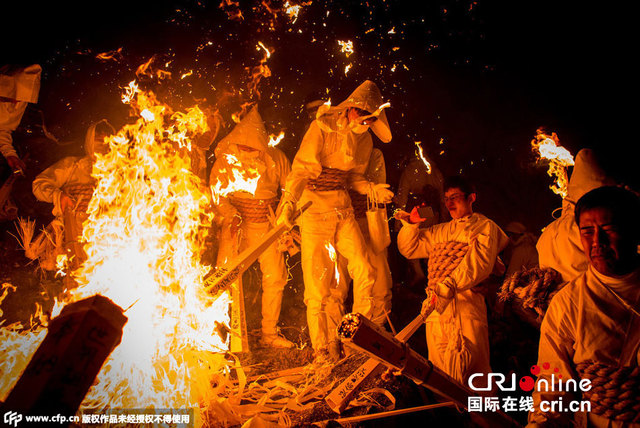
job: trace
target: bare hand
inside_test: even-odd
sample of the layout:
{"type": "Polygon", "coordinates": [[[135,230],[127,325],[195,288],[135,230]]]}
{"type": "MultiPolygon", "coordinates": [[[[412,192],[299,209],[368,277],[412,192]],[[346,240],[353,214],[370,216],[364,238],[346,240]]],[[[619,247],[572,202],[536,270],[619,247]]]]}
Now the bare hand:
{"type": "Polygon", "coordinates": [[[437,298],[436,294],[431,290],[427,290],[427,298],[423,301],[421,310],[421,314],[425,319],[432,313],[436,306],[436,302],[437,298]]]}
{"type": "Polygon", "coordinates": [[[383,204],[390,203],[394,195],[392,191],[388,189],[391,186],[388,184],[381,183],[374,185],[373,190],[378,201],[383,204]]]}
{"type": "Polygon", "coordinates": [[[426,221],[427,219],[421,217],[418,211],[418,206],[415,206],[410,213],[409,222],[413,224],[417,224],[426,221]]]}
{"type": "Polygon", "coordinates": [[[18,172],[23,174],[25,169],[26,169],[26,166],[22,160],[21,160],[16,156],[10,156],[6,158],[6,160],[8,164],[14,172],[18,171],[18,172]]]}
{"type": "Polygon", "coordinates": [[[398,209],[393,213],[393,217],[397,220],[401,220],[409,222],[410,220],[410,214],[404,210],[398,209]]]}

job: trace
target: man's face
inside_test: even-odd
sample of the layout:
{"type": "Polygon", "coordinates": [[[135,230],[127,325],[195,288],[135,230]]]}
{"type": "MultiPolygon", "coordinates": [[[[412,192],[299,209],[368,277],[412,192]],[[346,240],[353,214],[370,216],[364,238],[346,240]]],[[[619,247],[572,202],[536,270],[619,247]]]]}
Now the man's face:
{"type": "Polygon", "coordinates": [[[352,107],[347,110],[347,117],[351,122],[355,122],[360,125],[369,125],[377,121],[377,117],[373,116],[367,117],[371,115],[368,111],[361,109],[352,107]],[[360,118],[368,117],[365,119],[360,118]]]}
{"type": "Polygon", "coordinates": [[[475,193],[473,193],[467,196],[460,188],[450,188],[445,192],[444,199],[445,205],[450,214],[453,219],[458,219],[473,214],[472,205],[476,198],[475,193]]]}
{"type": "Polygon", "coordinates": [[[580,213],[579,225],[581,240],[584,251],[593,267],[599,272],[605,275],[611,276],[624,275],[635,269],[637,262],[637,245],[632,233],[616,220],[611,210],[599,207],[586,210],[580,213]]]}

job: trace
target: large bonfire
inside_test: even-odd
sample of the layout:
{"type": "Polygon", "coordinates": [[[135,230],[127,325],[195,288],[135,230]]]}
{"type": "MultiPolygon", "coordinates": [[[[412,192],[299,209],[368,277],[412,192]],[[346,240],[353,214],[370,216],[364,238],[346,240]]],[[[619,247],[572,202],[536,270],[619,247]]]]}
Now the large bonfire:
{"type": "MultiPolygon", "coordinates": [[[[152,93],[141,91],[132,81],[122,99],[131,106],[137,116],[135,123],[124,126],[117,134],[107,138],[111,150],[105,155],[97,155],[92,174],[96,180],[96,188],[88,209],[89,219],[84,223],[82,240],[87,258],[80,268],[70,273],[78,285],[63,302],[56,302],[52,316],[56,316],[65,304],[98,294],[108,297],[125,310],[128,321],[124,328],[122,343],[117,346],[103,367],[82,405],[86,408],[199,408],[203,410],[215,404],[213,378],[227,372],[228,363],[224,356],[228,346],[227,339],[216,333],[216,326],[228,323],[228,294],[210,296],[203,291],[202,278],[210,268],[199,263],[205,249],[205,239],[213,219],[210,191],[190,169],[191,141],[208,130],[206,117],[197,106],[178,113],[159,102],[152,93]]],[[[46,332],[42,327],[19,333],[14,326],[1,329],[4,357],[0,367],[3,380],[0,386],[0,399],[4,399],[46,332]]]]}

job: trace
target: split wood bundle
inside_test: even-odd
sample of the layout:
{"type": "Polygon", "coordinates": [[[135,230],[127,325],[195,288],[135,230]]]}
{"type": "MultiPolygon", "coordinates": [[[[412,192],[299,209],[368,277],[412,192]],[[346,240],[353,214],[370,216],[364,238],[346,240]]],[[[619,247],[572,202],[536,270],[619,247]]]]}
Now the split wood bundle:
{"type": "Polygon", "coordinates": [[[510,277],[505,280],[498,294],[499,300],[505,302],[512,301],[516,301],[525,309],[530,309],[536,312],[540,319],[543,317],[548,307],[551,300],[564,285],[561,275],[552,268],[544,268],[536,267],[516,272],[510,277]]]}
{"type": "Polygon", "coordinates": [[[18,242],[21,248],[25,251],[25,255],[31,259],[34,259],[38,256],[33,256],[34,252],[32,244],[33,239],[35,231],[36,222],[27,218],[19,217],[17,220],[16,228],[18,236],[13,235],[18,242]]]}
{"type": "Polygon", "coordinates": [[[49,323],[47,335],[41,343],[5,401],[0,407],[0,412],[15,411],[28,414],[45,415],[74,415],[93,383],[104,362],[121,340],[124,326],[127,321],[122,309],[106,297],[96,295],[91,297],[66,305],[58,316],[49,323]]]}
{"type": "MultiPolygon", "coordinates": [[[[238,277],[255,262],[258,258],[272,243],[277,241],[279,237],[290,230],[284,223],[276,226],[264,235],[261,241],[243,251],[236,257],[222,266],[212,270],[204,277],[204,286],[206,291],[212,295],[216,295],[220,292],[229,288],[238,277]]],[[[296,213],[295,219],[310,207],[312,202],[308,200],[296,213]]]]}

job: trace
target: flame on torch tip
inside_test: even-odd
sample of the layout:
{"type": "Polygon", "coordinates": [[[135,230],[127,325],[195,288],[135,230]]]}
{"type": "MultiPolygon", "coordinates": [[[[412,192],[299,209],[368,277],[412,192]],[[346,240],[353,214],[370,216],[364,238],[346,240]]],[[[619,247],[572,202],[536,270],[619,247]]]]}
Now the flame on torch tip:
{"type": "Polygon", "coordinates": [[[256,169],[243,165],[237,157],[232,154],[225,154],[225,159],[229,168],[230,173],[228,173],[226,168],[219,171],[221,176],[230,177],[226,181],[226,185],[222,181],[218,181],[210,187],[214,203],[218,204],[221,197],[225,197],[232,193],[243,191],[255,195],[260,175],[256,169]]]}
{"type": "Polygon", "coordinates": [[[416,141],[415,144],[417,147],[417,154],[422,161],[425,165],[427,169],[427,174],[431,174],[432,169],[430,164],[426,159],[424,155],[423,149],[420,141],[416,141]]]}
{"type": "Polygon", "coordinates": [[[548,175],[555,178],[555,182],[549,187],[553,192],[559,195],[564,199],[567,196],[568,180],[567,168],[574,165],[574,159],[570,152],[559,144],[559,139],[554,131],[550,135],[544,132],[543,128],[539,128],[536,132],[536,136],[531,140],[532,150],[537,151],[540,159],[544,159],[549,161],[548,175]]]}

